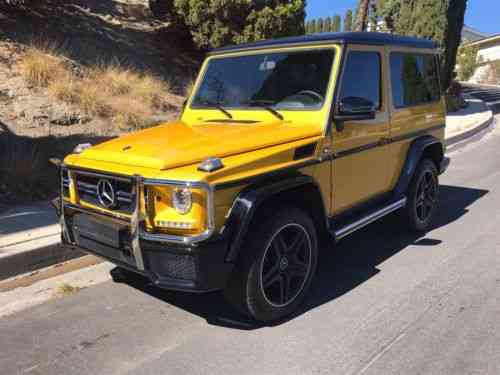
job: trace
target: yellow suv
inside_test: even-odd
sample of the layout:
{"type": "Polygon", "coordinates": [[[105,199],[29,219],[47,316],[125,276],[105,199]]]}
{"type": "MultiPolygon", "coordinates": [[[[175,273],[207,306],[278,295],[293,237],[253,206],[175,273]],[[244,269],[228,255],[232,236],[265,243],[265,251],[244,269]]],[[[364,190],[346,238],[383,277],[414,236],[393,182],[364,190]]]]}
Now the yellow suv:
{"type": "Polygon", "coordinates": [[[174,290],[200,292],[221,290],[238,309],[258,320],[268,322],[283,318],[297,308],[308,291],[316,269],[320,244],[333,243],[397,209],[413,231],[426,231],[436,211],[438,198],[438,175],[444,172],[450,160],[444,156],[445,104],[440,90],[437,49],[432,41],[375,33],[332,33],[265,41],[216,49],[209,54],[179,120],[130,134],[95,146],[81,144],[61,163],[61,198],[57,203],[62,225],[63,243],[110,260],[124,276],[130,271],[144,275],[157,286],[174,290]]]}

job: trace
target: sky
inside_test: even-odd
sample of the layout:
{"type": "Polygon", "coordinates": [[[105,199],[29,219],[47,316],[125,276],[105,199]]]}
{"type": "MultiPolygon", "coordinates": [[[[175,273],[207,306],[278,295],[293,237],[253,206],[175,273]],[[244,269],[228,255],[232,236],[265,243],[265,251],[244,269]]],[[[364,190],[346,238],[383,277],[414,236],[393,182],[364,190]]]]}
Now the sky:
{"type": "MultiPolygon", "coordinates": [[[[487,34],[500,34],[500,0],[468,0],[465,22],[466,25],[487,34]]],[[[307,19],[331,16],[338,14],[343,17],[347,9],[355,9],[359,0],[307,0],[307,19]]]]}

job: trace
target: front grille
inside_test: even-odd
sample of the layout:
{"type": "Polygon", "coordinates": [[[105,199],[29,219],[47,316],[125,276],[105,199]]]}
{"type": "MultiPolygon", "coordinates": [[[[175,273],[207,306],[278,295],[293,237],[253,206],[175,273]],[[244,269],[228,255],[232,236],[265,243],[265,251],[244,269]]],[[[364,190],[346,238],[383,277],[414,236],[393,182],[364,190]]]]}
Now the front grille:
{"type": "Polygon", "coordinates": [[[86,203],[105,208],[109,208],[102,205],[98,197],[97,186],[100,180],[105,180],[110,182],[114,190],[116,198],[116,204],[108,209],[126,214],[130,214],[133,212],[135,205],[135,195],[133,189],[133,185],[131,180],[116,179],[112,176],[95,176],[83,174],[76,172],[75,176],[77,193],[81,201],[86,203]]]}
{"type": "Polygon", "coordinates": [[[64,197],[69,198],[70,194],[69,192],[70,182],[70,178],[69,173],[67,169],[63,169],[62,172],[62,193],[64,197]]]}

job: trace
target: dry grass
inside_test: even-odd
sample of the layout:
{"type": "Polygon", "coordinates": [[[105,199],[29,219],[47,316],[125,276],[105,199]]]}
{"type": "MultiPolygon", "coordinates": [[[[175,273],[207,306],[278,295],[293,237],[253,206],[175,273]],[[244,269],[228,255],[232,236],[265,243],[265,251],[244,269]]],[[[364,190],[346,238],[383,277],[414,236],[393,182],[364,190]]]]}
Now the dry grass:
{"type": "Polygon", "coordinates": [[[20,73],[28,83],[36,87],[47,87],[51,82],[55,82],[61,77],[67,75],[67,70],[62,60],[52,50],[38,47],[31,46],[21,60],[19,64],[20,73]]]}
{"type": "Polygon", "coordinates": [[[188,82],[184,88],[183,93],[186,98],[189,98],[192,93],[194,89],[195,83],[196,83],[194,79],[188,82]]]}
{"type": "Polygon", "coordinates": [[[171,109],[173,105],[169,103],[170,84],[150,74],[140,73],[132,69],[116,65],[94,67],[89,69],[79,76],[75,75],[63,61],[56,50],[52,49],[31,47],[18,64],[24,78],[33,85],[37,87],[46,87],[50,95],[56,99],[79,107],[89,115],[107,118],[121,130],[135,129],[144,127],[152,116],[166,109],[171,109]]]}
{"type": "Polygon", "coordinates": [[[60,79],[52,81],[48,87],[49,94],[53,97],[61,101],[69,103],[75,103],[78,101],[76,89],[77,85],[75,79],[69,74],[63,75],[60,79]]]}
{"type": "Polygon", "coordinates": [[[63,284],[59,286],[59,292],[63,295],[68,295],[73,294],[81,290],[83,288],[73,286],[67,283],[63,283],[63,284]]]}
{"type": "Polygon", "coordinates": [[[112,99],[108,102],[114,114],[113,117],[113,123],[119,130],[124,130],[132,128],[137,129],[145,127],[153,114],[151,108],[148,104],[129,96],[123,96],[112,99]]]}

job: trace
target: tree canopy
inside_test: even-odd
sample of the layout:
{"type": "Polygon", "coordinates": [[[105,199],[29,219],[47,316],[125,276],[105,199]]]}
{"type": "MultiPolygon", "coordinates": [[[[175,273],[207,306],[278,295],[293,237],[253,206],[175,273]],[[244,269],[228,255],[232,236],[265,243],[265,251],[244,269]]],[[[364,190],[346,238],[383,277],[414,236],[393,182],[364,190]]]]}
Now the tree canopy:
{"type": "Polygon", "coordinates": [[[402,35],[416,36],[433,40],[437,42],[439,46],[441,54],[441,67],[442,85],[444,89],[448,88],[451,82],[456,63],[456,59],[458,47],[461,41],[461,34],[463,26],[467,0],[386,0],[378,3],[377,15],[384,21],[386,30],[402,35]]]}
{"type": "Polygon", "coordinates": [[[227,44],[248,42],[265,39],[304,34],[305,0],[264,0],[260,1],[238,0],[225,1],[215,0],[174,0],[175,11],[180,19],[187,27],[192,36],[195,43],[199,48],[205,49],[217,47],[227,44]]]}

